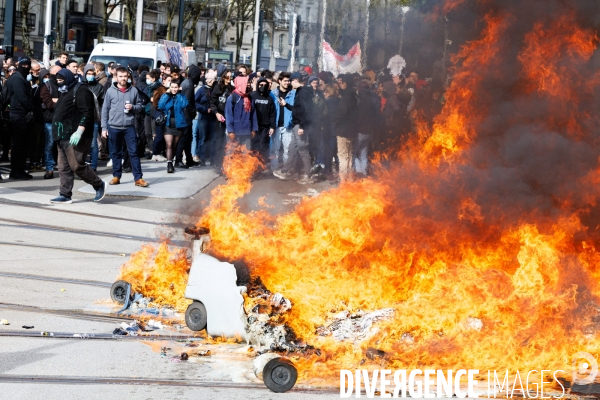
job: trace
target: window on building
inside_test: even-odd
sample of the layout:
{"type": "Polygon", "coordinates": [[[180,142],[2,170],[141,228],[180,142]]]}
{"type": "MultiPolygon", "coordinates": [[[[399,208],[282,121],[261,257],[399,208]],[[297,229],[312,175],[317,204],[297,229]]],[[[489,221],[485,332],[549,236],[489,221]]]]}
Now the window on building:
{"type": "Polygon", "coordinates": [[[280,34],[279,36],[278,51],[281,53],[283,53],[284,49],[284,44],[286,39],[286,35],[284,34],[280,34]]]}
{"type": "Polygon", "coordinates": [[[270,47],[270,37],[268,32],[263,32],[262,44],[262,48],[265,49],[269,49],[270,47]]]}

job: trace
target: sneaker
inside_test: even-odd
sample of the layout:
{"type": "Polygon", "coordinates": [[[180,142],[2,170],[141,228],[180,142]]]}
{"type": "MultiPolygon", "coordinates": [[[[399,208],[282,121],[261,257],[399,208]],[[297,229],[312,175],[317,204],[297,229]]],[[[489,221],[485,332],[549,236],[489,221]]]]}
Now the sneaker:
{"type": "Polygon", "coordinates": [[[303,175],[301,179],[296,182],[299,184],[313,184],[314,182],[314,180],[308,175],[303,175]]]}
{"type": "Polygon", "coordinates": [[[170,160],[167,164],[167,173],[174,173],[175,171],[173,165],[173,164],[170,160]]]}
{"type": "Polygon", "coordinates": [[[276,177],[280,179],[285,180],[289,179],[291,175],[289,173],[285,172],[282,170],[275,170],[277,171],[273,171],[273,175],[276,177]]]}
{"type": "Polygon", "coordinates": [[[315,175],[319,173],[322,169],[321,165],[319,164],[315,164],[311,169],[309,175],[315,175]]]}
{"type": "Polygon", "coordinates": [[[50,203],[57,204],[68,204],[72,203],[72,199],[70,197],[66,197],[66,196],[61,195],[57,197],[50,200],[50,203]]]}
{"type": "Polygon", "coordinates": [[[197,156],[193,156],[193,161],[197,163],[200,163],[201,162],[200,157],[197,156]]]}
{"type": "Polygon", "coordinates": [[[136,181],[135,182],[135,186],[143,187],[147,187],[150,185],[142,178],[136,181]]]}
{"type": "Polygon", "coordinates": [[[181,162],[176,162],[175,164],[175,168],[182,169],[189,169],[189,166],[181,162]]]}
{"type": "Polygon", "coordinates": [[[120,178],[116,177],[113,177],[109,183],[111,185],[116,185],[120,184],[120,178]]]}
{"type": "Polygon", "coordinates": [[[46,172],[43,177],[45,179],[52,179],[54,178],[53,173],[53,171],[49,170],[51,171],[46,171],[46,172]]]}
{"type": "Polygon", "coordinates": [[[105,196],[107,185],[106,181],[105,183],[104,181],[102,184],[102,187],[97,190],[96,191],[96,195],[94,199],[94,202],[100,202],[105,196]]]}
{"type": "Polygon", "coordinates": [[[11,174],[9,175],[10,179],[17,180],[29,180],[33,178],[33,176],[29,174],[25,173],[20,173],[22,174],[11,174]]]}
{"type": "Polygon", "coordinates": [[[111,167],[113,166],[113,162],[112,159],[110,159],[107,164],[107,167],[111,167]]]}
{"type": "Polygon", "coordinates": [[[166,162],[167,160],[167,158],[159,154],[160,155],[153,156],[155,157],[155,161],[160,162],[166,162]]]}
{"type": "Polygon", "coordinates": [[[0,174],[0,180],[5,180],[9,179],[9,175],[7,174],[0,174]]]}

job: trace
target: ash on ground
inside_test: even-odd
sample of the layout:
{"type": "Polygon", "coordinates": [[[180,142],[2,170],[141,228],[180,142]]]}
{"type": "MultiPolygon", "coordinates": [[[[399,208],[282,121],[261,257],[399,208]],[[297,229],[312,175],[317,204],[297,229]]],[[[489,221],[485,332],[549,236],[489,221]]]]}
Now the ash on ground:
{"type": "Polygon", "coordinates": [[[321,336],[330,336],[339,341],[361,341],[369,337],[374,333],[373,326],[378,321],[390,319],[394,313],[394,309],[390,308],[386,308],[370,312],[359,310],[355,312],[345,311],[339,312],[329,317],[324,325],[316,328],[316,333],[321,336]]]}
{"type": "Polygon", "coordinates": [[[286,353],[300,353],[304,355],[315,354],[320,355],[319,350],[297,339],[296,335],[290,327],[282,323],[283,317],[292,307],[292,302],[279,293],[273,293],[266,289],[259,277],[252,277],[248,283],[244,305],[247,321],[247,344],[257,346],[258,355],[269,352],[286,353]]]}

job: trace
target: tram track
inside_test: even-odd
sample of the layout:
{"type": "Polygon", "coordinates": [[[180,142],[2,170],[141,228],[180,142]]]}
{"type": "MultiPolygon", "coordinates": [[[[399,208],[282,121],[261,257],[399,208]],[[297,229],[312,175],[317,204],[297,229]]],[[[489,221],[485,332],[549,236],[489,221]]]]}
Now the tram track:
{"type": "Polygon", "coordinates": [[[98,281],[75,279],[65,278],[37,275],[18,273],[4,272],[0,271],[0,277],[14,278],[18,279],[29,280],[38,280],[43,281],[63,283],[84,285],[91,286],[108,288],[112,286],[112,284],[107,282],[102,282],[98,281]]]}
{"type": "Polygon", "coordinates": [[[34,306],[30,306],[10,303],[0,303],[0,310],[6,310],[28,312],[42,314],[49,314],[68,318],[79,319],[98,322],[108,322],[112,323],[129,322],[136,319],[136,316],[118,315],[110,315],[80,310],[69,310],[51,309],[34,306]]]}

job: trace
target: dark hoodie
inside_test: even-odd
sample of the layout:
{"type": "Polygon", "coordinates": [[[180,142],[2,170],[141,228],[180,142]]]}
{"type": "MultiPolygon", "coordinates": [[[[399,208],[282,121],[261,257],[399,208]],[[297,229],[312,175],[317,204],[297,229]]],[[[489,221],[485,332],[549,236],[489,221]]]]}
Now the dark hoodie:
{"type": "Polygon", "coordinates": [[[26,80],[26,76],[29,74],[30,68],[26,68],[19,66],[16,73],[13,73],[6,82],[2,92],[2,104],[9,107],[9,114],[11,119],[15,119],[24,118],[28,113],[33,111],[34,107],[33,96],[30,83],[26,80]]]}
{"type": "Polygon", "coordinates": [[[188,122],[196,117],[195,98],[195,86],[199,84],[201,72],[199,67],[195,65],[191,65],[188,69],[188,78],[182,83],[181,87],[181,91],[183,95],[185,95],[188,100],[188,105],[186,111],[186,119],[188,119],[188,122]]]}
{"type": "Polygon", "coordinates": [[[270,95],[270,88],[267,79],[260,77],[257,83],[257,90],[251,93],[251,98],[258,120],[258,125],[261,129],[266,127],[276,129],[276,109],[273,98],[270,95]],[[261,92],[260,85],[261,82],[266,82],[267,84],[261,92]]]}
{"type": "Polygon", "coordinates": [[[63,69],[57,73],[57,78],[63,77],[68,90],[61,93],[58,101],[55,105],[53,118],[52,131],[54,140],[68,140],[80,125],[85,127],[84,136],[91,136],[93,133],[94,115],[95,111],[94,97],[87,85],[78,83],[74,75],[68,69],[63,69]],[[75,94],[73,92],[77,89],[75,94]]]}
{"type": "MultiPolygon", "coordinates": [[[[40,98],[42,102],[42,106],[44,122],[48,123],[52,123],[53,115],[55,104],[52,99],[58,99],[59,95],[58,88],[56,84],[56,76],[50,76],[49,82],[45,83],[40,83],[40,98]]],[[[43,79],[44,76],[48,74],[47,70],[42,69],[39,76],[43,79]]]]}
{"type": "Polygon", "coordinates": [[[95,66],[88,64],[84,69],[84,77],[86,77],[84,82],[85,82],[90,90],[95,96],[98,102],[100,110],[104,101],[104,97],[105,91],[104,87],[100,84],[96,78],[90,82],[87,81],[87,71],[91,70],[95,70],[95,66]]]}

